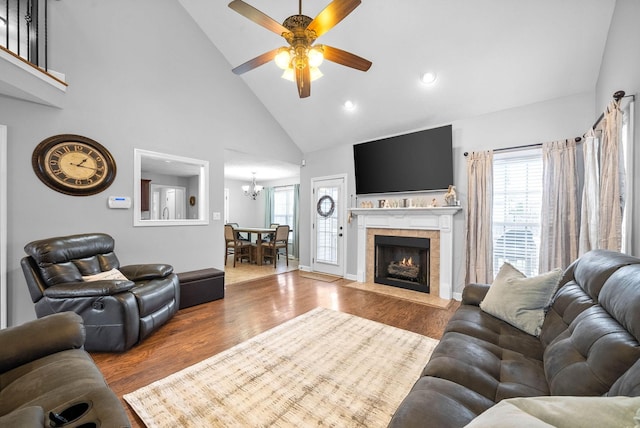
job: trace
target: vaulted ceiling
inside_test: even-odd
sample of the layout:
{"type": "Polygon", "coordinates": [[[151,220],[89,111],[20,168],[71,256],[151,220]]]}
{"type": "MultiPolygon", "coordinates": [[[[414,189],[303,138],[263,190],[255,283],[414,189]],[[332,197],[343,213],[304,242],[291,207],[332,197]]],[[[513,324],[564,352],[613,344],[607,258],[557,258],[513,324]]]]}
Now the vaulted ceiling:
{"type": "MultiPolygon", "coordinates": [[[[372,61],[373,65],[366,73],[326,61],[319,67],[325,75],[311,84],[311,97],[299,99],[295,84],[280,77],[282,71],[271,62],[239,76],[304,153],[342,144],[350,144],[450,123],[456,120],[594,90],[597,80],[615,0],[362,0],[362,4],[316,42],[343,49],[372,61]],[[425,85],[419,81],[424,72],[437,73],[435,85],[425,85]],[[348,99],[357,106],[351,111],[344,110],[343,105],[348,99]]],[[[283,38],[229,9],[227,0],[179,0],[184,7],[229,62],[229,70],[265,52],[286,44],[283,38]]],[[[278,22],[298,13],[298,0],[244,0],[278,22]]],[[[331,0],[304,0],[301,5],[303,14],[314,18],[331,0]]]]}

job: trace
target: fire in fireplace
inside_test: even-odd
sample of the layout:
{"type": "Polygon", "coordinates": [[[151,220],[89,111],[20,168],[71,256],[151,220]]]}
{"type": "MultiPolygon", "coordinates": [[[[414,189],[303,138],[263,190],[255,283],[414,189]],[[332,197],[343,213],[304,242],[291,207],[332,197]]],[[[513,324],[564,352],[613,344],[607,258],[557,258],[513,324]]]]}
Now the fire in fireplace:
{"type": "Polygon", "coordinates": [[[430,238],[424,238],[376,235],[374,239],[375,247],[375,262],[374,282],[422,292],[429,293],[429,260],[430,238]]]}

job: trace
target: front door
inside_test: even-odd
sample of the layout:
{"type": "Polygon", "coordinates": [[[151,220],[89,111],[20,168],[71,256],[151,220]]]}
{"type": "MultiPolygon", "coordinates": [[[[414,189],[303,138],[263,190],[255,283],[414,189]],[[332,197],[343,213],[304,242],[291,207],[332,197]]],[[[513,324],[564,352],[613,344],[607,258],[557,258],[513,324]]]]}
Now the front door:
{"type": "Polygon", "coordinates": [[[344,221],[346,212],[345,195],[345,177],[341,176],[312,179],[313,197],[312,215],[313,221],[312,228],[313,234],[312,270],[316,272],[344,276],[344,254],[345,250],[344,221]]]}

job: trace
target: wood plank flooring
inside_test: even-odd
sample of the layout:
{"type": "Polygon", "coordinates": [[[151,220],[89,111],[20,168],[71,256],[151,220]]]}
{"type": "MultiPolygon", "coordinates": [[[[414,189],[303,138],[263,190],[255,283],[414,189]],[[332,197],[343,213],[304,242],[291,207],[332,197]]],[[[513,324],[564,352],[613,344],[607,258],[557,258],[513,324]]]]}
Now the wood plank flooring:
{"type": "Polygon", "coordinates": [[[123,394],[130,392],[218,353],[273,327],[317,307],[323,307],[348,313],[436,338],[441,338],[444,327],[459,304],[455,302],[449,309],[441,309],[343,286],[348,281],[343,279],[331,283],[300,277],[298,271],[291,271],[246,282],[239,282],[227,285],[224,299],[180,310],[169,322],[140,344],[125,353],[92,353],[93,358],[110,386],[126,407],[133,427],[145,427],[142,422],[122,399],[123,394]]]}

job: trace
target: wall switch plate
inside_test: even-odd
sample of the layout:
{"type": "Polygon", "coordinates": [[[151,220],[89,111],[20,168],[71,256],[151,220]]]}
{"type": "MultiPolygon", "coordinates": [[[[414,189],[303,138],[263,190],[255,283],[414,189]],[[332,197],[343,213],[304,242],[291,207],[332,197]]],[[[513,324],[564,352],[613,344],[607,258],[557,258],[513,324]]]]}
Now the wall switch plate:
{"type": "Polygon", "coordinates": [[[221,220],[221,213],[219,212],[213,212],[213,220],[221,220]]]}

